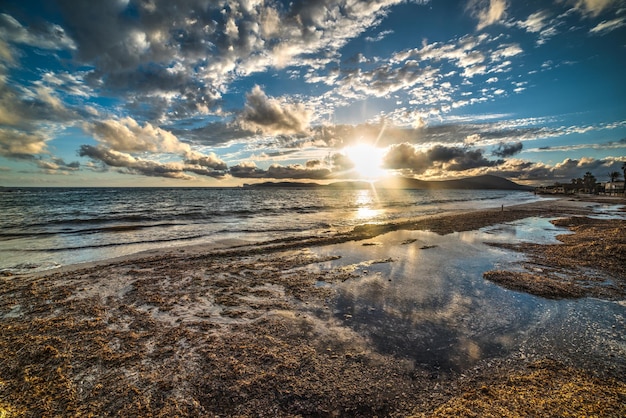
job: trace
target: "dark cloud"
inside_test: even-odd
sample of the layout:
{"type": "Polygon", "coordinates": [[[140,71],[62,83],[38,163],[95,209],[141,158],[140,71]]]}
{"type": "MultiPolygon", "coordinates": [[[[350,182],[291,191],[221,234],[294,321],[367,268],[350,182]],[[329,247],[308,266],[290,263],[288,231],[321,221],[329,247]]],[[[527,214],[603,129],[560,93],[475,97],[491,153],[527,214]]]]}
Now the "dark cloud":
{"type": "Polygon", "coordinates": [[[264,178],[267,176],[267,172],[263,170],[258,168],[255,163],[251,162],[242,162],[236,165],[235,165],[230,168],[229,172],[233,177],[240,178],[264,178]]]}
{"type": "Polygon", "coordinates": [[[88,157],[95,161],[99,161],[110,167],[124,168],[126,173],[133,174],[139,174],[147,176],[186,179],[193,178],[183,173],[182,166],[178,164],[162,164],[157,162],[135,158],[130,155],[105,148],[101,146],[82,145],[79,150],[80,157],[88,157]]]}
{"type": "Polygon", "coordinates": [[[220,178],[224,176],[225,172],[221,168],[226,168],[216,161],[212,161],[213,167],[208,164],[208,159],[196,159],[196,164],[170,163],[162,163],[134,157],[131,155],[113,150],[100,146],[82,145],[79,150],[79,155],[83,157],[88,157],[95,161],[100,162],[109,167],[115,167],[125,169],[121,172],[128,174],[136,174],[148,176],[172,178],[187,180],[195,178],[184,173],[189,172],[201,175],[220,178]],[[201,162],[207,165],[200,165],[201,162]]]}
{"type": "Polygon", "coordinates": [[[518,143],[508,144],[501,143],[492,151],[492,155],[504,158],[512,156],[518,153],[523,149],[523,144],[520,142],[516,142],[518,143]]]}
{"type": "Polygon", "coordinates": [[[67,163],[62,159],[58,158],[54,158],[51,160],[37,160],[37,166],[42,169],[48,174],[67,173],[77,171],[80,169],[80,162],[75,162],[67,163]]]}
{"type": "Polygon", "coordinates": [[[308,167],[298,164],[283,166],[275,164],[269,167],[267,171],[267,176],[271,178],[280,179],[326,179],[330,176],[331,172],[328,168],[322,167],[308,167]]]}
{"type": "Polygon", "coordinates": [[[426,150],[420,150],[408,143],[402,143],[390,147],[383,160],[383,166],[388,169],[403,170],[408,171],[413,174],[421,174],[430,169],[443,169],[449,171],[462,171],[482,167],[494,167],[504,162],[501,160],[489,160],[484,157],[482,149],[470,149],[458,147],[450,147],[439,145],[434,146],[426,150]]]}
{"type": "Polygon", "coordinates": [[[27,27],[19,23],[16,19],[9,15],[4,13],[0,13],[0,39],[10,42],[27,45],[39,48],[56,50],[65,49],[75,49],[75,42],[69,37],[61,26],[54,24],[37,22],[27,27]]]}
{"type": "Polygon", "coordinates": [[[242,140],[251,136],[251,132],[242,128],[236,124],[223,122],[213,122],[200,127],[189,127],[179,123],[176,127],[168,127],[168,130],[177,136],[185,139],[186,141],[196,145],[215,146],[224,144],[234,140],[242,140]]]}

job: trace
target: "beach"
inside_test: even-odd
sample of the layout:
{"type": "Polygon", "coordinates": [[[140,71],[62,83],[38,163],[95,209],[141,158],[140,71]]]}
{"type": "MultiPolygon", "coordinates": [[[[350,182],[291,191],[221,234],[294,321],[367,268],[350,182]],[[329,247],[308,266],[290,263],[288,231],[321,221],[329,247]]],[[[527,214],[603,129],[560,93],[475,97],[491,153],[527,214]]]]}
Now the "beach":
{"type": "Polygon", "coordinates": [[[334,233],[271,239],[261,243],[231,240],[212,245],[156,249],[134,255],[31,274],[4,274],[0,279],[0,416],[535,416],[626,416],[626,226],[622,198],[585,200],[564,197],[520,205],[443,213],[379,223],[363,223],[334,233]],[[519,237],[530,228],[530,240],[519,237]]]}

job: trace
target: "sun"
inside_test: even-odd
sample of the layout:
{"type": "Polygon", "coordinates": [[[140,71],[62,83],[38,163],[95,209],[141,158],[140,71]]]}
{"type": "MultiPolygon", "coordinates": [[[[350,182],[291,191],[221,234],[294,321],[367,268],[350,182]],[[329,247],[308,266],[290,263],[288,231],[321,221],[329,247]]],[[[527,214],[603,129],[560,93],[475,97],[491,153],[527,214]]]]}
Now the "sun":
{"type": "Polygon", "coordinates": [[[359,178],[369,180],[377,179],[384,176],[387,172],[382,168],[383,158],[383,150],[374,146],[366,144],[358,144],[343,149],[343,154],[353,163],[353,171],[357,174],[359,178]]]}

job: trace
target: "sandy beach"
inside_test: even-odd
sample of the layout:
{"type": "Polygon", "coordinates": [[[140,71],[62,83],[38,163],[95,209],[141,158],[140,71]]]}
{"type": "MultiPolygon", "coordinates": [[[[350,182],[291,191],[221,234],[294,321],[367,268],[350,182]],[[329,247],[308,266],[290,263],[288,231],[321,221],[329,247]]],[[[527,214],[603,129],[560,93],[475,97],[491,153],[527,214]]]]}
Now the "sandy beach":
{"type": "MultiPolygon", "coordinates": [[[[257,243],[231,241],[218,246],[163,250],[102,262],[69,267],[33,275],[6,275],[0,278],[0,417],[105,416],[507,416],[626,416],[626,223],[622,209],[603,210],[626,202],[621,198],[588,200],[562,198],[521,205],[462,213],[456,212],[385,224],[361,225],[351,230],[313,237],[257,243]],[[432,309],[429,319],[418,310],[420,295],[413,296],[406,311],[386,300],[366,309],[368,322],[357,322],[361,309],[344,310],[339,302],[371,289],[373,300],[382,292],[396,292],[396,300],[407,300],[403,287],[389,287],[410,274],[420,275],[419,264],[397,272],[407,259],[431,261],[426,272],[446,269],[447,261],[460,257],[446,248],[458,248],[462,240],[477,256],[492,251],[484,263],[467,269],[479,299],[449,302],[456,310],[432,309]],[[527,327],[509,336],[506,325],[487,335],[490,319],[478,325],[468,320],[491,306],[485,291],[532,307],[533,319],[562,306],[584,313],[588,305],[598,309],[598,327],[580,334],[581,340],[590,336],[588,352],[575,343],[558,348],[540,338],[547,333],[529,319],[527,327]],[[451,324],[463,327],[463,337],[454,337],[453,356],[432,364],[397,348],[384,348],[377,333],[367,331],[382,317],[386,334],[395,332],[391,324],[451,324]],[[528,226],[526,219],[551,222],[557,242],[496,239],[502,226],[528,226]],[[488,339],[498,339],[498,351],[486,343],[488,339]]],[[[423,328],[416,328],[412,350],[420,339],[429,338],[423,328]]],[[[452,287],[444,281],[441,289],[452,287]]]]}

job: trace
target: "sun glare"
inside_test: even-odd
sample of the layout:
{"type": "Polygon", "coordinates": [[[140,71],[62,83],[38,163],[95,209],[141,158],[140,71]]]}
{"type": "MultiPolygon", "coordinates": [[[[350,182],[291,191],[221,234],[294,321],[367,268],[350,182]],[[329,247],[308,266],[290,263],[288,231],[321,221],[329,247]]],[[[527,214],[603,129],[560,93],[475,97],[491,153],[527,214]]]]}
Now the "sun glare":
{"type": "Polygon", "coordinates": [[[353,169],[361,179],[366,179],[370,180],[379,178],[385,175],[385,171],[382,167],[383,150],[373,146],[365,144],[358,144],[360,145],[351,146],[344,149],[344,153],[353,164],[353,169]]]}

